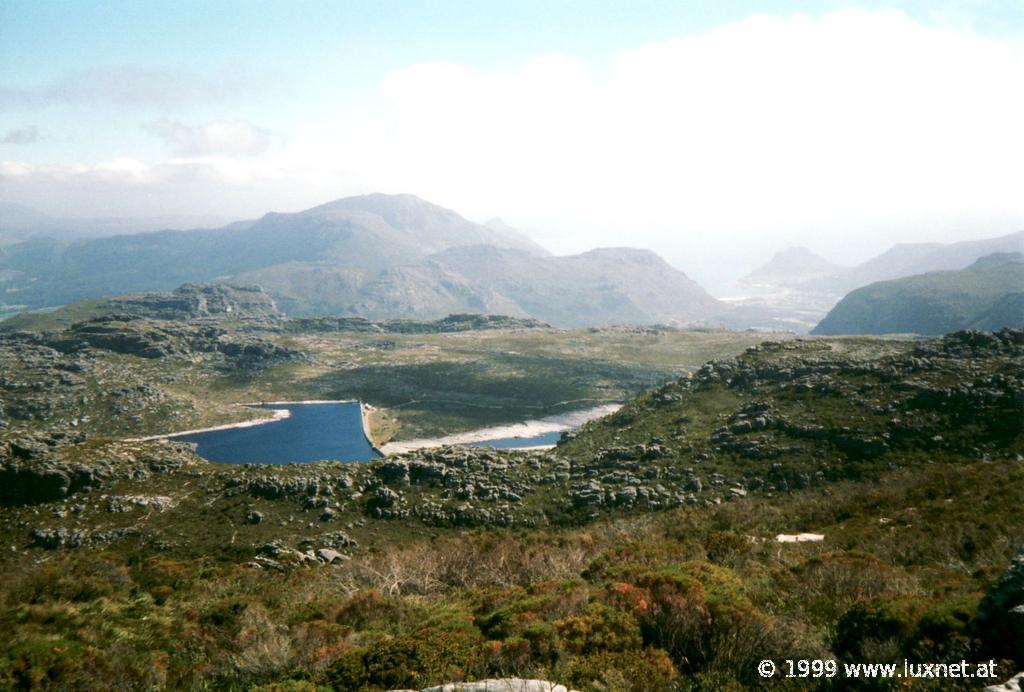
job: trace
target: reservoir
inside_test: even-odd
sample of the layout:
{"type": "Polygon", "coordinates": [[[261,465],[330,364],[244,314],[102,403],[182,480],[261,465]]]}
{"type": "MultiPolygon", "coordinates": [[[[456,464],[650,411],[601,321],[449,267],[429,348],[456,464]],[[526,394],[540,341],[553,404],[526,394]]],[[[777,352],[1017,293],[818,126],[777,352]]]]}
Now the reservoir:
{"type": "Polygon", "coordinates": [[[288,417],[263,424],[176,435],[172,439],[196,443],[198,454],[211,462],[226,463],[261,463],[270,464],[303,463],[325,460],[353,462],[365,462],[380,456],[371,445],[364,432],[361,408],[358,401],[351,402],[258,404],[253,407],[290,412],[288,417]]]}

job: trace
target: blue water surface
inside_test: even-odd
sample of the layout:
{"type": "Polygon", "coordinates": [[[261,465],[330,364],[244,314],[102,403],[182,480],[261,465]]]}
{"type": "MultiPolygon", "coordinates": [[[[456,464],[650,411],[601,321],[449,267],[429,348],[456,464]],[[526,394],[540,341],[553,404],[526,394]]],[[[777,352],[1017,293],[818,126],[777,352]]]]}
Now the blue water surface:
{"type": "Polygon", "coordinates": [[[327,460],[354,462],[365,462],[380,456],[365,437],[359,402],[342,403],[284,404],[264,404],[256,407],[271,409],[287,409],[292,413],[289,418],[254,426],[213,431],[178,436],[173,439],[197,443],[197,454],[209,461],[223,463],[258,463],[273,464],[300,463],[327,460]]]}

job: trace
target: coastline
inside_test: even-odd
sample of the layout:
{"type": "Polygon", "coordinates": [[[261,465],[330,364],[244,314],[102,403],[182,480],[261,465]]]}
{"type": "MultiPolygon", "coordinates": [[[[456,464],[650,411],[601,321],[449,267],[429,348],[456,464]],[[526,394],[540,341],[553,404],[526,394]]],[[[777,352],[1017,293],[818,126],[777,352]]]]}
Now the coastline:
{"type": "MultiPolygon", "coordinates": [[[[455,445],[518,437],[527,438],[553,432],[561,432],[573,429],[589,421],[611,414],[621,408],[621,404],[607,404],[596,407],[524,422],[486,428],[434,438],[422,438],[409,440],[388,442],[380,447],[379,451],[386,455],[403,453],[423,449],[448,445],[455,445]]],[[[554,445],[539,445],[531,447],[514,448],[519,451],[551,449],[554,445]]]]}
{"type": "Polygon", "coordinates": [[[346,399],[344,400],[309,400],[287,401],[271,401],[243,402],[235,405],[240,406],[247,406],[252,407],[270,405],[288,405],[311,404],[324,404],[347,403],[355,403],[359,401],[358,399],[346,399]]]}

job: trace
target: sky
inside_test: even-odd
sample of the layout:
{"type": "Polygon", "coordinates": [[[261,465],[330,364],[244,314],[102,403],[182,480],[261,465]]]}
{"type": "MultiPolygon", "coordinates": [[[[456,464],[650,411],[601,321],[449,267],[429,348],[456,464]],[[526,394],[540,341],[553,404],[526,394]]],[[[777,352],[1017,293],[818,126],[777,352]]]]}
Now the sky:
{"type": "Polygon", "coordinates": [[[606,1],[429,2],[83,1],[0,0],[0,203],[26,205],[56,216],[103,217],[201,216],[229,220],[302,209],[344,196],[375,191],[412,193],[479,221],[499,216],[559,254],[624,245],[650,248],[721,296],[739,276],[786,247],[801,244],[840,264],[856,264],[899,242],[951,242],[1024,230],[1024,0],[956,0],[932,2],[606,1]]]}

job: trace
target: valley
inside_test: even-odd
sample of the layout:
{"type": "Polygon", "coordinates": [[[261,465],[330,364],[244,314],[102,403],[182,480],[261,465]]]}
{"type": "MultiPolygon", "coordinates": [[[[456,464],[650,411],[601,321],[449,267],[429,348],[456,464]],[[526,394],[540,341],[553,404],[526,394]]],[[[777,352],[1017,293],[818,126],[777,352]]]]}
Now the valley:
{"type": "Polygon", "coordinates": [[[236,404],[257,401],[358,399],[376,408],[370,420],[374,443],[382,444],[393,438],[433,437],[618,402],[696,368],[709,358],[736,353],[764,338],[764,334],[663,328],[555,329],[534,321],[503,318],[489,322],[473,316],[423,323],[397,321],[376,323],[365,320],[290,320],[281,315],[265,292],[217,287],[184,287],[170,298],[115,299],[101,305],[92,303],[8,321],[0,338],[0,359],[3,363],[6,416],[10,426],[73,428],[90,434],[148,436],[220,425],[261,416],[257,411],[237,408],[236,404]]]}
{"type": "Polygon", "coordinates": [[[456,316],[432,322],[286,318],[261,291],[191,285],[170,294],[127,297],[17,319],[0,338],[5,427],[0,433],[0,575],[6,658],[0,660],[0,679],[9,685],[104,687],[116,676],[134,686],[317,690],[418,688],[451,680],[515,676],[562,680],[580,689],[739,689],[758,683],[754,663],[765,655],[863,659],[868,656],[996,657],[1007,671],[1022,663],[1004,635],[1017,625],[988,604],[1003,568],[1024,539],[1015,508],[1024,496],[1024,332],[961,332],[937,339],[795,338],[790,334],[629,327],[565,330],[515,318],[456,316]],[[375,441],[433,437],[619,402],[621,409],[565,435],[551,451],[511,451],[461,446],[409,449],[369,463],[211,464],[182,441],[127,439],[261,416],[242,402],[345,398],[370,402],[375,441]],[[859,624],[881,616],[904,634],[889,640],[859,624]],[[672,620],[680,598],[708,617],[692,624],[672,620]],[[776,534],[820,533],[821,542],[780,544],[776,534]]]}
{"type": "Polygon", "coordinates": [[[1024,692],[1024,145],[1024,1],[653,2],[440,2],[0,0],[0,692],[1024,692]]]}

